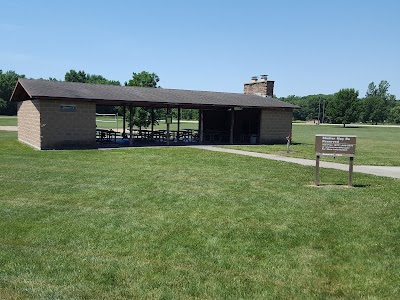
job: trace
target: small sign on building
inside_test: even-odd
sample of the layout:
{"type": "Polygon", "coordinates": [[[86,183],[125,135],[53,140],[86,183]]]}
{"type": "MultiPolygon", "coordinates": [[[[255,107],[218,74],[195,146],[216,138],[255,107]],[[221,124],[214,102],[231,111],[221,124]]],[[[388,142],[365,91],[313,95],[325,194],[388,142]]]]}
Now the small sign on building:
{"type": "Polygon", "coordinates": [[[315,137],[316,168],[315,181],[315,185],[319,186],[319,168],[320,156],[338,156],[349,157],[349,176],[348,185],[352,187],[353,167],[353,162],[355,154],[356,144],[356,136],[350,135],[331,135],[317,134],[315,137]]]}
{"type": "Polygon", "coordinates": [[[76,112],[76,105],[60,105],[60,111],[63,112],[76,112]]]}

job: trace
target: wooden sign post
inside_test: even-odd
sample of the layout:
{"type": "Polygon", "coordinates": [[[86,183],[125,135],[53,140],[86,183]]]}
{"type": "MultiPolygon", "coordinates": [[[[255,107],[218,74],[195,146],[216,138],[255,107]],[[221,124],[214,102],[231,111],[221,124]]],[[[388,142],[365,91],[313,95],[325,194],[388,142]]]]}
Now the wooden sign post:
{"type": "Polygon", "coordinates": [[[315,185],[318,186],[319,184],[319,170],[320,156],[342,156],[349,157],[349,172],[348,185],[353,187],[353,167],[355,151],[356,143],[356,136],[344,135],[328,135],[318,134],[315,138],[316,167],[315,181],[315,185]]]}

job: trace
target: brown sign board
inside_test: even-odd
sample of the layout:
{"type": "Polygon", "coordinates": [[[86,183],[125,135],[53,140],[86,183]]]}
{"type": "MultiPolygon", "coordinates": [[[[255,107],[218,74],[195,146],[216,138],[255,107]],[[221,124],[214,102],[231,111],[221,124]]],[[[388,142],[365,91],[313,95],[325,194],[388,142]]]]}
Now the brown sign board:
{"type": "Polygon", "coordinates": [[[339,156],[354,157],[355,153],[356,143],[356,136],[346,135],[330,135],[318,134],[315,138],[315,151],[317,156],[323,155],[324,156],[328,155],[329,156],[339,156]]]}

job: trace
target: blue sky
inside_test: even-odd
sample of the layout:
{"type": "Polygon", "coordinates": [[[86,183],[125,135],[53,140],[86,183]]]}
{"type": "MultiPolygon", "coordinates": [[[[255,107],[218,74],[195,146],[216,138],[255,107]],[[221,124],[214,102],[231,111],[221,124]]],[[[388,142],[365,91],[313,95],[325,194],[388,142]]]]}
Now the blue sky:
{"type": "Polygon", "coordinates": [[[399,37],[400,21],[400,1],[392,0],[373,1],[367,0],[264,1],[214,0],[193,1],[189,0],[151,1],[74,1],[42,1],[0,0],[0,67],[3,71],[12,70],[32,78],[47,77],[62,79],[69,69],[81,70],[123,82],[129,80],[133,72],[150,71],[159,75],[161,87],[168,88],[233,92],[243,93],[243,84],[255,75],[268,74],[270,79],[275,81],[275,92],[277,96],[335,93],[340,89],[350,87],[360,91],[360,96],[364,96],[368,85],[372,81],[387,80],[391,86],[389,92],[400,98],[400,41],[399,37]]]}

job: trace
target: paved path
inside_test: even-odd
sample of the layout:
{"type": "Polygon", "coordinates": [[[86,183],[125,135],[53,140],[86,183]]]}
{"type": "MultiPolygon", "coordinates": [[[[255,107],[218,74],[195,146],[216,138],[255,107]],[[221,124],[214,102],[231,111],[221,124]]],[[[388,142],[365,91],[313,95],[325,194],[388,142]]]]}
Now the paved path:
{"type": "MultiPolygon", "coordinates": [[[[308,166],[315,166],[315,160],[306,159],[289,157],[281,156],[277,155],[260,153],[247,151],[238,150],[226,148],[221,148],[213,146],[190,146],[192,147],[212,151],[229,153],[249,156],[281,161],[289,162],[303,165],[308,166]]],[[[354,166],[354,172],[370,174],[380,176],[395,178],[400,178],[400,167],[386,166],[365,166],[362,165],[358,166],[354,166]]],[[[320,161],[320,167],[325,168],[337,169],[339,170],[348,171],[349,167],[347,164],[343,164],[328,162],[320,161]]]]}
{"type": "Polygon", "coordinates": [[[0,126],[0,131],[18,131],[18,127],[16,126],[0,126]]]}
{"type": "MultiPolygon", "coordinates": [[[[295,163],[308,166],[315,166],[315,160],[304,159],[267,154],[247,151],[238,150],[226,148],[221,148],[213,146],[189,146],[191,147],[213,151],[244,155],[261,158],[295,163]]],[[[358,166],[354,166],[354,172],[370,174],[387,177],[396,178],[400,178],[400,167],[386,166],[365,166],[362,165],[358,166]]],[[[336,163],[320,161],[320,167],[325,168],[337,169],[339,170],[348,171],[348,165],[336,163]]],[[[16,131],[18,130],[17,126],[0,126],[0,130],[9,131],[16,131]]]]}

